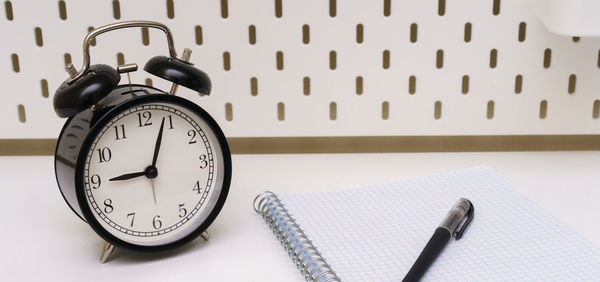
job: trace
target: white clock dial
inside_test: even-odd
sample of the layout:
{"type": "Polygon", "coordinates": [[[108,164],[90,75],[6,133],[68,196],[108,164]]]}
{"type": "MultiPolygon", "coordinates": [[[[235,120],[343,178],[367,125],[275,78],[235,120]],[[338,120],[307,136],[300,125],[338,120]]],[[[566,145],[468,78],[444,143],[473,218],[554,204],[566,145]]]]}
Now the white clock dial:
{"type": "Polygon", "coordinates": [[[83,173],[85,195],[92,214],[103,228],[115,237],[132,244],[151,246],[166,244],[179,240],[197,229],[207,217],[216,204],[223,181],[223,154],[217,137],[205,121],[196,113],[184,107],[173,103],[159,102],[134,106],[122,112],[105,124],[93,141],[89,149],[83,173]],[[156,144],[160,143],[154,167],[153,164],[156,144]]]}

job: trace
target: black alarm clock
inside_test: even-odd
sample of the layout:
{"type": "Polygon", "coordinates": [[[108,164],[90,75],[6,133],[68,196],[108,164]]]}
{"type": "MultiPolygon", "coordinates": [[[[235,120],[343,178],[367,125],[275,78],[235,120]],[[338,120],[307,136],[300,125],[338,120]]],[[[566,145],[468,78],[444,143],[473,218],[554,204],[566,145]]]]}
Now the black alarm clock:
{"type": "Polygon", "coordinates": [[[186,49],[181,59],[177,57],[170,30],[163,24],[145,21],[130,21],[107,25],[91,31],[83,42],[83,67],[79,72],[71,65],[66,66],[70,76],[55,92],[53,103],[56,114],[62,118],[68,118],[59,136],[55,154],[55,172],[59,189],[70,208],[106,241],[100,260],[104,263],[115,247],[142,252],[156,252],[176,248],[200,236],[207,238],[205,231],[222,209],[229,190],[232,169],[230,152],[225,136],[217,123],[206,111],[191,101],[174,95],[177,84],[207,95],[211,89],[210,79],[206,74],[189,63],[190,50],[186,49]],[[145,63],[145,71],[174,83],[169,93],[146,85],[126,84],[119,85],[120,74],[138,70],[135,64],[122,65],[115,69],[107,65],[90,65],[89,44],[98,35],[112,30],[131,27],[159,28],[166,34],[170,56],[157,56],[145,63]]]}

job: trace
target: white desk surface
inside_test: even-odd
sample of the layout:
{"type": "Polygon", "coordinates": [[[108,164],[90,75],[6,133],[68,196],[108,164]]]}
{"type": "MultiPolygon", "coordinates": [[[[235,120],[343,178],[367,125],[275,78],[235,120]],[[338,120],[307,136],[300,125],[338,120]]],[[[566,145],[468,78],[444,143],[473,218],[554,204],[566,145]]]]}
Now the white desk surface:
{"type": "Polygon", "coordinates": [[[54,178],[52,157],[0,157],[0,217],[2,226],[0,238],[0,268],[3,278],[10,280],[89,281],[140,280],[151,281],[303,281],[302,277],[264,222],[252,209],[252,200],[259,193],[267,189],[277,192],[316,191],[353,187],[439,173],[483,164],[493,167],[510,180],[525,195],[600,246],[600,151],[583,152],[536,152],[357,154],[281,155],[233,155],[233,176],[230,193],[221,213],[209,229],[212,238],[207,243],[199,239],[184,247],[169,253],[149,256],[118,251],[107,264],[98,264],[102,241],[90,227],[73,214],[61,197],[54,178]]]}

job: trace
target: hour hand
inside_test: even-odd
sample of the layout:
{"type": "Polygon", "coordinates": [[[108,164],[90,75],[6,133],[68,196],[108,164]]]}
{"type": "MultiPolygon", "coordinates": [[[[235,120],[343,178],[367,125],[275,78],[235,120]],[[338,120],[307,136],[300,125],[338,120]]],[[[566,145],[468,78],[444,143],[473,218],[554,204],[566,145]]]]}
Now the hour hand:
{"type": "Polygon", "coordinates": [[[143,172],[139,172],[131,173],[124,174],[116,177],[110,178],[109,181],[115,181],[126,180],[146,175],[146,173],[144,170],[143,172]]]}

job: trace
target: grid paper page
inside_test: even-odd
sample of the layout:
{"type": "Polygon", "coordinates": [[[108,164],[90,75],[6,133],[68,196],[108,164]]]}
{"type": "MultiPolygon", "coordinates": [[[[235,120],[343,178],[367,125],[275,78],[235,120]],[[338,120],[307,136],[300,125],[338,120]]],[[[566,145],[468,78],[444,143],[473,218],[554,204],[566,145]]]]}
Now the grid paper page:
{"type": "Polygon", "coordinates": [[[437,227],[455,202],[461,197],[471,200],[475,208],[475,217],[461,240],[452,240],[425,275],[423,280],[527,280],[600,281],[600,249],[547,212],[523,196],[490,167],[476,167],[445,174],[356,189],[318,193],[285,194],[277,195],[343,281],[398,281],[402,279],[437,227]]]}

